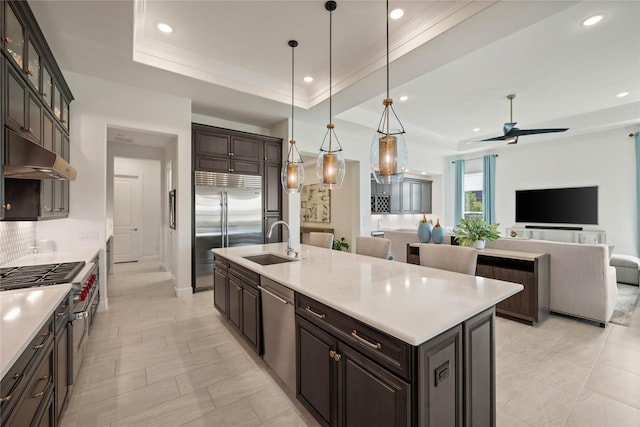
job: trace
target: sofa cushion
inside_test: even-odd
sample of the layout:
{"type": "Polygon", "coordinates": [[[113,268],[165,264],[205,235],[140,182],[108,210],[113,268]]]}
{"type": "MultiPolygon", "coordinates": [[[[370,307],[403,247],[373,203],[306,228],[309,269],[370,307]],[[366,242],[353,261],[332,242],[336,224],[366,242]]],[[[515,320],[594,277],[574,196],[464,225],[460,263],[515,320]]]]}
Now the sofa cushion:
{"type": "Polygon", "coordinates": [[[611,255],[610,265],[617,267],[617,266],[622,267],[627,267],[631,268],[640,269],[640,259],[632,256],[619,254],[611,255]]]}

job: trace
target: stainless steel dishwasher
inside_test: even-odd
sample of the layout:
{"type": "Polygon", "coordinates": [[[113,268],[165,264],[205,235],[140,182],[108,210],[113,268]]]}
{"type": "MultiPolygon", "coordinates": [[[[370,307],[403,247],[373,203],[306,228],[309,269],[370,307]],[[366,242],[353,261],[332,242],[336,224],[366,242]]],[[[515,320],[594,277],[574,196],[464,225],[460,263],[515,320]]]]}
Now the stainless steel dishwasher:
{"type": "Polygon", "coordinates": [[[276,282],[265,277],[261,277],[259,289],[261,290],[262,304],[264,348],[263,359],[292,391],[295,391],[295,322],[294,291],[276,282]]]}

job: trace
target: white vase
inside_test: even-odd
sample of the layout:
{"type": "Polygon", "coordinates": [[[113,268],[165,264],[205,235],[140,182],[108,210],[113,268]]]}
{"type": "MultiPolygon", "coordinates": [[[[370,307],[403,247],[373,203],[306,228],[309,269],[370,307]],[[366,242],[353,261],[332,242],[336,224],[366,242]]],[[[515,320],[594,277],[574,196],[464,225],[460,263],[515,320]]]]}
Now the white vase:
{"type": "Polygon", "coordinates": [[[485,247],[486,241],[484,240],[478,240],[474,242],[474,247],[477,249],[484,249],[485,247]]]}

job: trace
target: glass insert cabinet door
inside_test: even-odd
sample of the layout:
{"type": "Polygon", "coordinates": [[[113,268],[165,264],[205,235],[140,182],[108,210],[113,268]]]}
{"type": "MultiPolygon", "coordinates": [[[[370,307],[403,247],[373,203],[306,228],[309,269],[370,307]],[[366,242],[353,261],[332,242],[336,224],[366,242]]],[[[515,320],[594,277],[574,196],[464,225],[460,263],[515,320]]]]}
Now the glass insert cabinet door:
{"type": "Polygon", "coordinates": [[[21,69],[23,68],[24,48],[25,43],[24,40],[24,27],[17,17],[8,3],[4,2],[0,7],[5,7],[6,17],[6,24],[4,34],[2,35],[2,39],[5,44],[5,49],[21,69]]]}
{"type": "Polygon", "coordinates": [[[43,76],[42,83],[42,90],[41,92],[44,99],[44,103],[50,107],[52,103],[51,101],[52,93],[52,82],[51,75],[46,66],[42,66],[42,71],[43,76]]]}
{"type": "Polygon", "coordinates": [[[27,74],[30,81],[36,89],[38,91],[40,91],[40,56],[34,46],[33,42],[29,39],[28,48],[28,63],[27,74]]]}

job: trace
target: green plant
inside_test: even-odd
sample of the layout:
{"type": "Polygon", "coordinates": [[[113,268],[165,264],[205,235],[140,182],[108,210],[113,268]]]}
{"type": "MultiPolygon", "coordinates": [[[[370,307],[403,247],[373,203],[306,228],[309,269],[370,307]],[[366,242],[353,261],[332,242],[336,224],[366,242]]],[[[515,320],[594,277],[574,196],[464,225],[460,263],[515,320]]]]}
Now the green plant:
{"type": "Polygon", "coordinates": [[[343,247],[345,250],[349,250],[350,246],[346,241],[344,237],[343,237],[339,240],[335,240],[334,238],[332,250],[333,249],[334,250],[341,251],[343,247]]]}
{"type": "Polygon", "coordinates": [[[499,224],[489,224],[481,218],[477,218],[475,219],[462,219],[460,224],[457,227],[454,233],[456,239],[461,245],[470,246],[475,242],[481,240],[494,240],[500,237],[499,233],[497,230],[499,224]]]}

